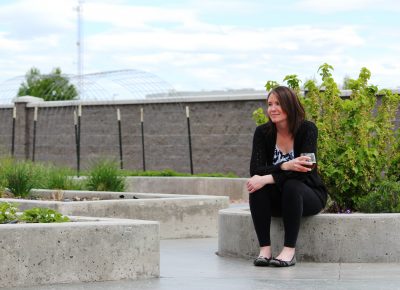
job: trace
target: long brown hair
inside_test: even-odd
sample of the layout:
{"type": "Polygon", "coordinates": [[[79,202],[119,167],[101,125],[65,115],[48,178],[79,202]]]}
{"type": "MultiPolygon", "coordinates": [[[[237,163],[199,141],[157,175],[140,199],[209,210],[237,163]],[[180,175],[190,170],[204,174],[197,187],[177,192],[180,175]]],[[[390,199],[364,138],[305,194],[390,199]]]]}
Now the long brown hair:
{"type": "MultiPolygon", "coordinates": [[[[296,93],[291,89],[287,87],[283,86],[278,86],[269,92],[267,99],[267,103],[269,98],[273,93],[278,100],[283,111],[287,114],[289,130],[293,137],[295,136],[300,126],[305,119],[305,111],[296,93]]],[[[275,130],[276,130],[275,124],[270,121],[270,126],[272,125],[275,130]]]]}

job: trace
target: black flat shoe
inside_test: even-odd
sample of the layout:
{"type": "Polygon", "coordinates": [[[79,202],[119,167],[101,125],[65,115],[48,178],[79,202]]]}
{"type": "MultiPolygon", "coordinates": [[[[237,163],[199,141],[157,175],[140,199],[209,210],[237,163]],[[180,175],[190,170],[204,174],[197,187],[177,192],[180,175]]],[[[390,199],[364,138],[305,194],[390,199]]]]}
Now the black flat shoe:
{"type": "Polygon", "coordinates": [[[296,263],[296,259],[295,255],[294,255],[291,261],[285,261],[275,258],[271,259],[270,263],[269,264],[274,266],[277,267],[285,267],[294,266],[296,263]]]}
{"type": "Polygon", "coordinates": [[[269,266],[271,261],[274,258],[270,257],[272,258],[268,258],[261,256],[260,256],[256,258],[253,263],[254,263],[254,266],[258,266],[262,267],[269,266]]]}

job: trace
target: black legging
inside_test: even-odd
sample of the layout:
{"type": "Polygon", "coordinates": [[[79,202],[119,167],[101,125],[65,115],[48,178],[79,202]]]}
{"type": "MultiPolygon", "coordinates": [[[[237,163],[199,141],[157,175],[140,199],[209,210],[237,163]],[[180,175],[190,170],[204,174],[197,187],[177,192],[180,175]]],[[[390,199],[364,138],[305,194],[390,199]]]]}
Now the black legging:
{"type": "Polygon", "coordinates": [[[265,186],[259,190],[250,194],[249,199],[251,213],[256,233],[259,241],[260,247],[271,245],[270,236],[270,230],[271,216],[283,216],[284,227],[285,231],[284,246],[294,248],[296,243],[300,226],[300,220],[302,216],[308,216],[317,214],[322,210],[323,204],[317,195],[312,189],[302,182],[295,179],[290,179],[285,182],[281,192],[275,184],[265,186]]]}

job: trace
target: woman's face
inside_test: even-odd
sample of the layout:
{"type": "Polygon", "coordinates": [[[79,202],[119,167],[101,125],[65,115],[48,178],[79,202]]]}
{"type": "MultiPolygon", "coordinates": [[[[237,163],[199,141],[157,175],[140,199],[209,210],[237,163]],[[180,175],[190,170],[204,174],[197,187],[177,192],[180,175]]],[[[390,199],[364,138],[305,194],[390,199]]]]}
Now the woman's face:
{"type": "Polygon", "coordinates": [[[267,112],[268,116],[272,122],[276,124],[279,123],[286,122],[287,120],[287,114],[282,108],[277,97],[276,98],[275,94],[271,94],[268,99],[267,102],[268,107],[267,108],[267,112]]]}

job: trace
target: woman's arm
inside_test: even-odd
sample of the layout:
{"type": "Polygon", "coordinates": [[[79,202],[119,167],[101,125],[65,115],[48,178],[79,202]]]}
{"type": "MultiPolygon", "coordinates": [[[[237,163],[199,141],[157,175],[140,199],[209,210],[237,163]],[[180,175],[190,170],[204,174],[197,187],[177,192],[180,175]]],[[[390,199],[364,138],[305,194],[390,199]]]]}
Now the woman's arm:
{"type": "Polygon", "coordinates": [[[268,184],[274,184],[275,182],[271,174],[267,175],[261,176],[258,175],[255,175],[250,178],[247,182],[246,184],[247,186],[247,190],[250,192],[248,193],[252,193],[258,190],[268,184]]]}
{"type": "Polygon", "coordinates": [[[250,164],[250,176],[258,175],[262,176],[273,173],[273,172],[277,172],[282,171],[280,167],[281,163],[274,165],[267,165],[267,145],[265,133],[263,132],[263,128],[260,126],[256,128],[254,135],[253,140],[252,154],[250,164]]]}

